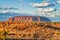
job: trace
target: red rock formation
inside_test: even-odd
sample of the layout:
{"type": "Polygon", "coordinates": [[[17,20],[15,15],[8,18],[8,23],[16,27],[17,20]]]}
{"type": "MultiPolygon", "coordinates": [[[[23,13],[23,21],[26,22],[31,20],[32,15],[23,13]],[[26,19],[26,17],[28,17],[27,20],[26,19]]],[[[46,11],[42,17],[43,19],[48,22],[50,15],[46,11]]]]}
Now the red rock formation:
{"type": "Polygon", "coordinates": [[[11,21],[15,22],[24,21],[31,22],[36,21],[40,22],[40,16],[14,16],[16,17],[12,17],[8,19],[9,22],[13,22],[11,21]],[[38,18],[34,20],[33,19],[33,18],[38,18]]]}

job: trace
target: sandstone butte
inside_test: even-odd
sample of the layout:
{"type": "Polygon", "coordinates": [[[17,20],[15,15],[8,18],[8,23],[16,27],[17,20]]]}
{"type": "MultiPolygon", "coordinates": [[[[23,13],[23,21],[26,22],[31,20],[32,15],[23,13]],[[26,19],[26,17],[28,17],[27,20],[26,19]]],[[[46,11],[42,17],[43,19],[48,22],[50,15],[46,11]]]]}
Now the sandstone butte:
{"type": "Polygon", "coordinates": [[[16,22],[23,21],[30,22],[34,22],[35,21],[40,22],[40,16],[14,16],[16,17],[12,17],[7,20],[10,22],[16,22]]]}

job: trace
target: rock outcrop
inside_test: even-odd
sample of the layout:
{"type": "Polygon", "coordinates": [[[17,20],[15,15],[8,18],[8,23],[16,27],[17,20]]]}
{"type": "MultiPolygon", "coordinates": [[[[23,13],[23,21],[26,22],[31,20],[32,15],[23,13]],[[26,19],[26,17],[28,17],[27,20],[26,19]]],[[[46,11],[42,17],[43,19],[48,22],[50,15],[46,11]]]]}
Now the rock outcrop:
{"type": "Polygon", "coordinates": [[[10,22],[17,22],[22,21],[31,22],[36,21],[40,22],[40,16],[15,16],[17,17],[12,17],[7,20],[10,22]]]}
{"type": "Polygon", "coordinates": [[[14,16],[16,17],[12,17],[7,20],[10,22],[18,22],[22,21],[31,22],[36,22],[34,21],[39,22],[51,22],[51,20],[45,17],[37,16],[14,16]]]}

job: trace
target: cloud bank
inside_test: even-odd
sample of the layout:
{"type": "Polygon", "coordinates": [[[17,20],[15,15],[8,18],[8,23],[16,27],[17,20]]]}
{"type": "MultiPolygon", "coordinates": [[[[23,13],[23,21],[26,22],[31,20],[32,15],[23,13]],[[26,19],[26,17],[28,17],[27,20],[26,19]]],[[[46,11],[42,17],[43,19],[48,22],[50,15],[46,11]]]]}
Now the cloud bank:
{"type": "Polygon", "coordinates": [[[15,10],[19,9],[15,7],[3,6],[5,7],[0,7],[0,10],[12,10],[10,9],[15,10]]]}
{"type": "Polygon", "coordinates": [[[54,7],[59,4],[60,4],[60,0],[56,0],[58,1],[51,3],[50,1],[52,0],[47,1],[49,0],[45,0],[40,3],[31,3],[31,6],[37,8],[37,9],[39,13],[38,15],[43,16],[49,17],[53,17],[60,16],[60,13],[59,13],[55,11],[59,11],[55,8],[54,7]],[[54,12],[55,12],[55,13],[54,14],[54,12]]]}

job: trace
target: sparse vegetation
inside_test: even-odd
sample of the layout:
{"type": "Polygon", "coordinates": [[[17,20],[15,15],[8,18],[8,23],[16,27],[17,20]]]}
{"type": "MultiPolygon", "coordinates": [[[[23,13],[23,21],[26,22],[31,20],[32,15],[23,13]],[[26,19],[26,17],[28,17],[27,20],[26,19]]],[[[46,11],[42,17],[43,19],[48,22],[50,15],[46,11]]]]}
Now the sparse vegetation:
{"type": "Polygon", "coordinates": [[[42,23],[38,22],[0,22],[0,39],[3,39],[4,40],[5,38],[9,38],[7,39],[12,38],[16,38],[20,39],[18,38],[22,39],[20,38],[28,39],[32,39],[45,40],[60,40],[60,30],[57,29],[60,29],[60,23],[52,22],[40,22],[42,23]]]}

